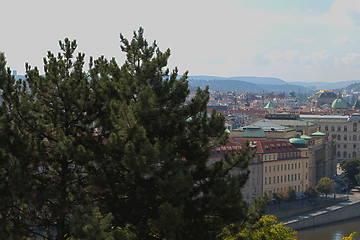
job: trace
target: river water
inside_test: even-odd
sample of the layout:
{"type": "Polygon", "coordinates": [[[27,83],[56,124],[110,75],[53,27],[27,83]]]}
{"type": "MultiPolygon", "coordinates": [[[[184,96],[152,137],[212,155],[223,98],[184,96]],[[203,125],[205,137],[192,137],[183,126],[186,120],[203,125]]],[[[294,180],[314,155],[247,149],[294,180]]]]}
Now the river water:
{"type": "Polygon", "coordinates": [[[341,240],[343,236],[348,236],[353,232],[358,232],[355,236],[354,240],[360,239],[360,218],[355,218],[353,219],[347,220],[331,224],[327,224],[327,225],[310,228],[298,231],[298,240],[341,240]]]}

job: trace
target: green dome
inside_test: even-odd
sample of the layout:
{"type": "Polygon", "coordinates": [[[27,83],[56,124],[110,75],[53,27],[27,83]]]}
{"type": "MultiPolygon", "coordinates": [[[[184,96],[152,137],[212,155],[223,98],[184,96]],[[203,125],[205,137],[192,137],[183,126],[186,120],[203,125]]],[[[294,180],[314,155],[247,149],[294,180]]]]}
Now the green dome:
{"type": "Polygon", "coordinates": [[[310,135],[312,136],[324,136],[327,134],[317,131],[319,132],[315,132],[310,135]]]}
{"type": "Polygon", "coordinates": [[[301,135],[300,137],[301,139],[310,140],[312,139],[312,137],[305,135],[301,135]]]}
{"type": "Polygon", "coordinates": [[[303,147],[307,147],[307,143],[305,139],[301,138],[293,138],[289,139],[289,142],[296,147],[302,148],[303,147]]]}
{"type": "Polygon", "coordinates": [[[243,137],[246,138],[266,138],[266,137],[265,133],[263,129],[259,127],[249,127],[244,130],[244,132],[243,137]]]}
{"type": "Polygon", "coordinates": [[[274,104],[270,101],[269,101],[264,108],[268,109],[269,108],[276,108],[274,104]]]}
{"type": "Polygon", "coordinates": [[[346,109],[348,108],[348,104],[347,103],[344,99],[340,98],[336,99],[335,99],[332,104],[331,107],[333,109],[346,109]]]}

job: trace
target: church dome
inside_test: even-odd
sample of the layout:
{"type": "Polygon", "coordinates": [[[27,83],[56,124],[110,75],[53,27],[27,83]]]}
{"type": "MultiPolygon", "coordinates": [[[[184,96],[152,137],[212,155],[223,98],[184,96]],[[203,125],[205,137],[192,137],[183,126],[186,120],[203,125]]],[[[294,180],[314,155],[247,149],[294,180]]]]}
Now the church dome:
{"type": "Polygon", "coordinates": [[[274,104],[270,101],[269,101],[264,108],[267,109],[272,108],[272,109],[276,108],[274,104]]]}
{"type": "Polygon", "coordinates": [[[338,98],[334,100],[331,106],[332,109],[346,109],[348,108],[348,104],[345,100],[341,98],[338,98]]]}
{"type": "Polygon", "coordinates": [[[305,139],[301,138],[293,138],[289,139],[289,142],[296,147],[301,148],[306,148],[307,146],[307,141],[305,139]]]}
{"type": "Polygon", "coordinates": [[[327,134],[317,131],[319,132],[315,132],[310,135],[312,136],[324,136],[327,134]]]}

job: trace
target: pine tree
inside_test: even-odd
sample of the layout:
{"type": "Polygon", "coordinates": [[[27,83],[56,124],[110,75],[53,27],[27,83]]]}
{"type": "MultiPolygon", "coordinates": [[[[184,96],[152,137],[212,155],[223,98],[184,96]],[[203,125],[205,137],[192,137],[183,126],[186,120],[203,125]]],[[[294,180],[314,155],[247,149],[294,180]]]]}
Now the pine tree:
{"type": "Polygon", "coordinates": [[[10,239],[19,236],[39,235],[46,239],[97,238],[88,234],[99,232],[99,239],[112,238],[111,229],[106,229],[112,216],[110,225],[116,229],[117,236],[141,239],[215,239],[223,228],[230,225],[233,232],[239,231],[246,221],[248,224],[256,222],[261,211],[249,210],[240,192],[248,177],[247,163],[253,157],[247,144],[242,151],[227,155],[221,160],[209,165],[208,159],[214,148],[227,142],[223,115],[214,111],[209,115],[206,110],[209,97],[208,89],[198,89],[195,96],[190,100],[186,73],[180,76],[177,69],[171,71],[166,67],[171,50],[161,51],[155,42],[151,45],[144,39],[142,27],[130,41],[121,35],[121,49],[126,55],[126,62],[120,67],[113,58],[109,61],[103,57],[90,61],[89,72],[84,72],[84,54],[79,53],[75,59],[76,42],[67,40],[60,42],[61,53],[56,56],[50,51],[44,61],[44,75],[40,75],[38,69],[27,66],[26,79],[16,81],[5,66],[5,58],[0,54],[0,87],[3,100],[1,107],[0,135],[0,192],[2,197],[0,201],[0,235],[10,239]],[[240,174],[231,174],[234,169],[239,169],[240,174]],[[93,231],[85,231],[90,226],[93,231]]]}
{"type": "Polygon", "coordinates": [[[55,233],[57,239],[64,239],[66,234],[70,233],[69,219],[79,205],[86,204],[89,187],[89,177],[88,170],[92,168],[100,140],[94,135],[93,123],[97,117],[96,100],[93,96],[87,74],[83,71],[84,59],[84,54],[79,53],[74,61],[76,42],[65,39],[60,45],[62,52],[56,56],[50,51],[44,61],[44,76],[40,75],[38,69],[26,65],[26,79],[17,81],[10,75],[10,69],[5,71],[5,65],[1,64],[0,86],[3,100],[2,104],[1,133],[5,136],[1,142],[1,149],[3,154],[2,169],[5,174],[0,191],[5,191],[8,200],[6,204],[2,204],[1,215],[11,222],[16,231],[6,231],[10,238],[13,233],[20,232],[41,236],[51,239],[55,233]]]}
{"type": "Polygon", "coordinates": [[[209,98],[208,90],[198,89],[195,97],[187,101],[188,92],[187,73],[179,77],[177,68],[171,72],[166,68],[170,51],[161,52],[155,42],[151,45],[143,38],[143,31],[141,27],[130,42],[121,35],[121,48],[126,54],[126,61],[120,69],[114,68],[114,73],[110,72],[111,88],[118,90],[110,102],[112,130],[109,139],[106,163],[102,165],[101,171],[103,179],[100,184],[106,189],[102,204],[108,212],[112,212],[115,225],[124,226],[128,224],[134,228],[139,239],[214,239],[223,227],[231,223],[239,223],[246,220],[247,208],[241,194],[241,189],[247,178],[247,172],[234,176],[229,173],[234,168],[246,169],[248,160],[252,157],[247,146],[242,153],[230,155],[212,165],[208,165],[208,159],[212,150],[217,146],[227,141],[224,125],[224,116],[214,111],[209,117],[206,109],[209,98]]]}

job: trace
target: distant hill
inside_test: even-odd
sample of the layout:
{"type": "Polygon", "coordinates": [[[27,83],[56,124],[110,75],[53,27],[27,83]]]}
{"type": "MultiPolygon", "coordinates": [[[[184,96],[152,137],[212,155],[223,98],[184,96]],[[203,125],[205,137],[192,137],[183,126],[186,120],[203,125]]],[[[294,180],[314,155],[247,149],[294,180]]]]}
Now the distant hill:
{"type": "Polygon", "coordinates": [[[359,92],[360,90],[360,82],[356,82],[352,84],[351,84],[344,88],[349,91],[353,89],[354,91],[359,92]]]}
{"type": "Polygon", "coordinates": [[[191,80],[231,80],[247,82],[257,84],[276,85],[289,84],[285,81],[277,78],[267,77],[255,77],[251,76],[235,77],[230,77],[230,78],[211,76],[202,75],[198,76],[189,76],[188,79],[191,80]]]}
{"type": "Polygon", "coordinates": [[[297,93],[314,92],[320,90],[342,89],[356,83],[360,83],[360,80],[354,80],[334,82],[287,82],[283,80],[278,78],[266,77],[255,77],[249,76],[229,77],[229,78],[213,76],[199,75],[201,76],[189,76],[188,79],[191,87],[195,88],[198,86],[204,87],[208,84],[211,90],[233,91],[235,88],[239,91],[259,92],[261,91],[278,93],[279,92],[284,92],[289,93],[290,91],[294,91],[297,93]],[[213,81],[206,84],[206,81],[211,81],[209,80],[213,81]],[[248,83],[253,84],[253,85],[246,84],[248,83]]]}
{"type": "Polygon", "coordinates": [[[350,80],[348,81],[330,82],[292,82],[290,83],[300,85],[302,86],[313,89],[319,90],[326,89],[324,90],[335,89],[339,89],[344,88],[350,85],[355,83],[360,82],[360,80],[350,80]]]}
{"type": "Polygon", "coordinates": [[[239,92],[243,92],[247,91],[252,92],[262,92],[264,88],[262,88],[256,84],[246,82],[237,80],[230,80],[224,79],[220,80],[218,79],[200,80],[188,79],[189,83],[189,87],[194,90],[198,87],[199,87],[203,89],[208,85],[210,90],[227,91],[233,91],[235,90],[239,92]]]}
{"type": "MultiPolygon", "coordinates": [[[[229,78],[223,77],[203,75],[199,75],[195,76],[188,76],[189,86],[191,89],[195,89],[198,87],[204,88],[209,85],[210,90],[231,91],[236,90],[240,92],[244,92],[246,91],[259,93],[264,91],[265,92],[272,92],[276,93],[283,92],[288,93],[291,91],[295,91],[297,93],[314,92],[323,89],[327,90],[334,89],[341,89],[345,88],[350,89],[354,88],[358,91],[360,84],[360,80],[354,80],[335,82],[287,82],[279,78],[267,77],[244,76],[230,77],[229,78]]],[[[16,75],[15,79],[25,78],[25,76],[21,75],[16,75]]]]}
{"type": "Polygon", "coordinates": [[[276,93],[283,92],[289,93],[290,91],[301,92],[301,93],[310,91],[309,89],[303,86],[299,85],[290,84],[283,80],[277,78],[265,77],[230,77],[230,78],[210,76],[190,76],[188,77],[190,88],[195,89],[198,87],[203,88],[208,85],[210,90],[228,91],[232,91],[236,90],[240,92],[244,92],[247,91],[256,93],[263,92],[272,92],[276,93]]]}

